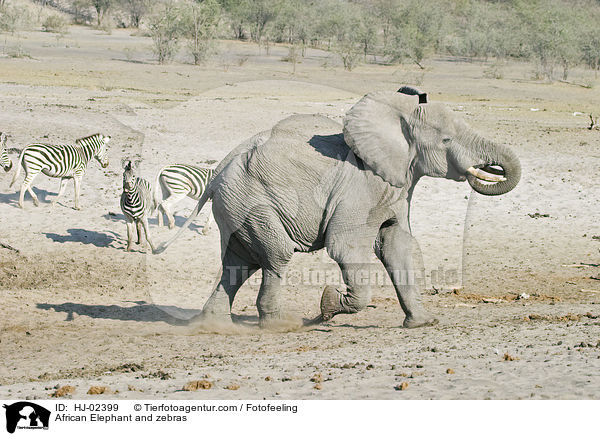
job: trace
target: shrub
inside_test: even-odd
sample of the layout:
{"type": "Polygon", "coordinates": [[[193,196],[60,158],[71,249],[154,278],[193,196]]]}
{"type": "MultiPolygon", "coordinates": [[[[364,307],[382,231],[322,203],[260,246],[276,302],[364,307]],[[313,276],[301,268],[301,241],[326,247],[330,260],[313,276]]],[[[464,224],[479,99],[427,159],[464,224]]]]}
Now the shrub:
{"type": "Polygon", "coordinates": [[[42,29],[46,32],[50,32],[55,33],[64,34],[68,32],[69,23],[67,19],[60,15],[56,14],[52,14],[47,17],[42,24],[42,29]]]}

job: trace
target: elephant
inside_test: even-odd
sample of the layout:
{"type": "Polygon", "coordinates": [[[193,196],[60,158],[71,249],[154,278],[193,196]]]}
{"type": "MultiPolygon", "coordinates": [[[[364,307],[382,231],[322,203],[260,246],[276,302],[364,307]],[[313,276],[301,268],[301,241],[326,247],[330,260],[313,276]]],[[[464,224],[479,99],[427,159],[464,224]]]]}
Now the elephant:
{"type": "Polygon", "coordinates": [[[513,189],[520,181],[521,167],[517,155],[507,146],[494,143],[476,133],[454,112],[439,102],[428,102],[425,94],[413,87],[404,87],[397,91],[380,91],[367,94],[347,112],[342,125],[322,115],[293,115],[277,123],[271,130],[262,132],[234,149],[219,165],[211,182],[185,224],[172,239],[158,247],[155,253],[160,253],[180,235],[209,199],[221,234],[222,274],[200,315],[203,319],[231,321],[231,305],[238,290],[249,276],[262,268],[262,280],[257,299],[259,325],[264,328],[276,328],[282,321],[281,289],[286,267],[295,252],[310,252],[324,248],[329,256],[339,265],[346,288],[345,292],[333,286],[326,286],[321,297],[320,314],[313,322],[325,322],[338,314],[358,312],[367,306],[371,298],[371,286],[360,279],[360,271],[370,260],[374,253],[384,266],[391,279],[405,317],[402,326],[409,328],[432,325],[439,321],[424,308],[421,300],[419,284],[403,279],[403,272],[414,271],[415,265],[411,247],[414,242],[410,228],[410,205],[414,189],[421,177],[428,176],[468,182],[475,191],[484,195],[501,195],[513,189]]]}

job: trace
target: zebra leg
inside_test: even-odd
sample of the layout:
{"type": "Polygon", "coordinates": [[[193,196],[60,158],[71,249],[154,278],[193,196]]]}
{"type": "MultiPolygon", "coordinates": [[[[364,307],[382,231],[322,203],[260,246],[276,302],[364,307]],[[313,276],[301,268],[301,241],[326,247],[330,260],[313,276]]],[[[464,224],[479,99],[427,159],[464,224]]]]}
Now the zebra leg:
{"type": "Polygon", "coordinates": [[[202,232],[203,235],[207,235],[210,229],[211,224],[214,222],[214,218],[213,216],[212,209],[213,208],[209,209],[209,214],[207,219],[203,227],[202,232]]]}
{"type": "Polygon", "coordinates": [[[158,215],[157,214],[158,222],[158,227],[162,227],[164,225],[163,216],[164,210],[162,206],[162,202],[157,205],[157,209],[158,215]]]}
{"type": "Polygon", "coordinates": [[[64,193],[65,192],[68,181],[68,179],[66,178],[62,178],[61,177],[59,190],[56,196],[51,202],[52,205],[54,205],[64,193]]]}
{"type": "Polygon", "coordinates": [[[146,240],[150,246],[151,250],[153,251],[155,250],[155,246],[152,241],[150,237],[150,235],[148,221],[147,217],[144,217],[141,221],[142,223],[146,239],[146,240]]]}
{"type": "Polygon", "coordinates": [[[73,207],[77,210],[81,210],[81,208],[79,204],[80,191],[81,177],[74,176],[76,177],[73,178],[74,182],[75,202],[75,207],[73,207]]]}
{"type": "Polygon", "coordinates": [[[127,234],[127,246],[126,251],[131,251],[131,246],[133,241],[134,221],[126,216],[127,234]]]}
{"type": "Polygon", "coordinates": [[[186,197],[186,193],[177,193],[170,196],[165,200],[161,203],[163,210],[167,217],[169,224],[169,229],[173,229],[175,227],[175,223],[173,214],[172,209],[174,205],[186,197]]]}
{"type": "Polygon", "coordinates": [[[137,236],[137,240],[136,244],[140,245],[143,241],[142,234],[142,221],[140,220],[138,220],[134,223],[136,224],[137,236]]]}
{"type": "Polygon", "coordinates": [[[20,195],[19,200],[19,207],[22,208],[24,207],[24,196],[26,191],[29,192],[32,197],[35,206],[39,206],[39,201],[36,195],[31,188],[34,178],[40,173],[27,173],[26,177],[21,187],[20,195]]]}

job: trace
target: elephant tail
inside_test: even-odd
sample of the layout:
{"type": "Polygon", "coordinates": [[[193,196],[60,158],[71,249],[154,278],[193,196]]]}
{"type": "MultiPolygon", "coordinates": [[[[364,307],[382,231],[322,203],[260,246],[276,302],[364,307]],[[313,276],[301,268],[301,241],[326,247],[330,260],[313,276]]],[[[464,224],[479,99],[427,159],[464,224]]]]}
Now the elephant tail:
{"type": "Polygon", "coordinates": [[[208,200],[212,198],[213,192],[210,184],[209,184],[198,201],[196,206],[184,224],[171,239],[161,244],[155,249],[153,250],[153,254],[159,254],[163,252],[183,233],[196,218],[199,213],[202,209],[208,200]]]}

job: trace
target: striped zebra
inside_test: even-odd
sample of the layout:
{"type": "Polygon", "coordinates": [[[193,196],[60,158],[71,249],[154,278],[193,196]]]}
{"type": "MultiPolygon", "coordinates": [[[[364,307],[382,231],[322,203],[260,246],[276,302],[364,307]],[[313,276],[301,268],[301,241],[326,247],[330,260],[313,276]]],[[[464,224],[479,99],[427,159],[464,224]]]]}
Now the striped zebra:
{"type": "Polygon", "coordinates": [[[7,173],[12,167],[12,162],[9,157],[6,150],[6,146],[7,136],[4,132],[0,132],[0,164],[7,173]]]}
{"type": "Polygon", "coordinates": [[[187,196],[195,200],[198,200],[206,188],[214,173],[213,169],[205,168],[184,164],[174,164],[163,167],[159,172],[156,179],[155,188],[155,201],[158,207],[158,225],[163,226],[163,213],[167,216],[169,228],[173,229],[175,225],[172,209],[174,205],[187,196]]]}
{"type": "Polygon", "coordinates": [[[155,209],[155,204],[150,183],[144,179],[137,176],[139,161],[134,162],[126,161],[123,166],[124,167],[123,180],[123,190],[120,201],[121,209],[126,219],[127,229],[127,251],[131,251],[133,237],[134,223],[137,229],[137,244],[142,244],[142,227],[145,234],[145,238],[153,251],[155,247],[150,238],[148,223],[148,217],[154,213],[155,209]]]}
{"type": "Polygon", "coordinates": [[[83,176],[91,159],[95,157],[104,169],[108,166],[107,147],[110,137],[98,133],[84,138],[77,139],[75,145],[54,145],[37,143],[26,146],[21,153],[17,165],[17,169],[10,186],[14,184],[20,174],[21,166],[25,168],[25,178],[21,187],[19,201],[19,205],[22,209],[25,191],[29,192],[32,197],[35,206],[39,206],[39,201],[32,189],[32,184],[35,177],[41,172],[47,176],[61,179],[59,191],[56,197],[51,201],[54,205],[64,193],[68,180],[72,178],[74,182],[75,198],[75,209],[79,210],[80,184],[83,176]]]}

